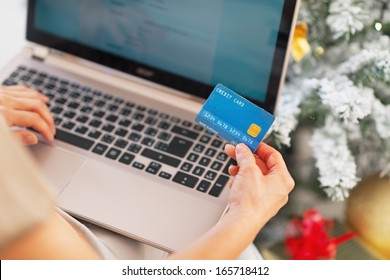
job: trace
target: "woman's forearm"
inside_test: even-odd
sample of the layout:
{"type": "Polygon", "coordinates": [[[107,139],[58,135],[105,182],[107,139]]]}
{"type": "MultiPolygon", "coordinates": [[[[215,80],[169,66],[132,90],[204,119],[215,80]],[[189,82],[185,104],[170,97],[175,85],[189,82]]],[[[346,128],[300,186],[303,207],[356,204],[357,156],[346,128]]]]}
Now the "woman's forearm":
{"type": "Polygon", "coordinates": [[[258,232],[257,228],[244,219],[237,219],[232,213],[228,213],[218,224],[207,233],[188,247],[169,256],[167,259],[194,259],[198,260],[203,259],[237,259],[242,252],[252,243],[255,237],[258,232]]]}

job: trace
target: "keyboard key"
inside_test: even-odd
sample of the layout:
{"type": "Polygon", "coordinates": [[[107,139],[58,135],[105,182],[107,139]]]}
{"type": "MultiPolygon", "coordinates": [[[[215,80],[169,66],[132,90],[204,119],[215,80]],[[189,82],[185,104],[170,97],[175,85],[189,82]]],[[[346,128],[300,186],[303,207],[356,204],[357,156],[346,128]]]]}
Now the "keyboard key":
{"type": "Polygon", "coordinates": [[[140,124],[136,124],[132,126],[132,129],[137,131],[142,132],[143,128],[144,130],[144,125],[140,124]]]}
{"type": "Polygon", "coordinates": [[[188,172],[190,172],[191,168],[192,170],[193,165],[187,162],[184,162],[181,167],[180,169],[183,171],[188,172]]]}
{"type": "Polygon", "coordinates": [[[148,117],[147,119],[146,117],[145,123],[151,125],[155,125],[157,123],[157,119],[152,117],[148,117]]]}
{"type": "Polygon", "coordinates": [[[107,152],[106,157],[111,159],[116,160],[119,156],[121,152],[120,150],[113,148],[112,148],[107,152]]]}
{"type": "Polygon", "coordinates": [[[153,146],[153,145],[155,141],[154,139],[148,137],[144,137],[142,141],[141,142],[142,144],[150,147],[153,146]]]}
{"type": "Polygon", "coordinates": [[[181,161],[180,160],[167,155],[165,155],[159,152],[151,150],[152,149],[145,148],[141,154],[141,155],[151,159],[157,161],[161,163],[167,164],[174,167],[178,167],[181,161]]]}
{"type": "Polygon", "coordinates": [[[92,97],[88,96],[84,96],[82,99],[83,102],[85,103],[89,103],[93,100],[92,97]]]}
{"type": "Polygon", "coordinates": [[[212,160],[206,157],[202,157],[199,162],[199,164],[206,167],[210,164],[211,161],[212,160]]]}
{"type": "Polygon", "coordinates": [[[100,118],[103,118],[105,114],[105,112],[101,110],[97,110],[99,111],[95,111],[93,114],[93,116],[100,118]]]}
{"type": "Polygon", "coordinates": [[[141,105],[138,105],[136,109],[142,112],[144,112],[146,109],[146,107],[141,105]]]}
{"type": "Polygon", "coordinates": [[[230,178],[224,175],[220,175],[215,183],[209,193],[210,195],[215,197],[219,197],[219,196],[223,190],[230,178]]]}
{"type": "Polygon", "coordinates": [[[92,138],[97,139],[101,136],[101,132],[97,131],[98,130],[94,130],[92,131],[87,135],[92,138]]]}
{"type": "Polygon", "coordinates": [[[195,177],[179,171],[174,177],[173,180],[175,182],[190,188],[194,188],[199,180],[199,179],[195,177]]]}
{"type": "Polygon", "coordinates": [[[72,130],[75,125],[75,123],[68,121],[65,123],[64,123],[62,127],[69,130],[72,130]]]}
{"type": "Polygon", "coordinates": [[[85,134],[88,130],[88,128],[84,126],[80,126],[76,128],[75,132],[79,133],[80,134],[85,134]]]}
{"type": "Polygon", "coordinates": [[[118,113],[121,115],[125,117],[129,116],[131,114],[131,110],[127,109],[128,108],[124,108],[118,113]]]}
{"type": "Polygon", "coordinates": [[[77,121],[81,123],[85,123],[90,119],[86,116],[82,115],[83,116],[78,116],[76,120],[77,121]]]}
{"type": "MultiPolygon", "coordinates": [[[[61,85],[66,86],[69,84],[69,81],[65,80],[66,79],[61,79],[60,81],[61,85]]],[[[42,75],[41,73],[40,75],[42,75]]]]}
{"type": "Polygon", "coordinates": [[[141,139],[141,135],[140,135],[136,133],[132,132],[128,137],[128,139],[132,141],[137,142],[141,139]]]}
{"type": "Polygon", "coordinates": [[[55,101],[55,103],[62,105],[64,105],[66,103],[66,99],[61,97],[62,98],[57,98],[55,101]]]}
{"type": "Polygon", "coordinates": [[[130,107],[128,108],[132,108],[136,105],[132,102],[126,102],[125,106],[130,107]]]}
{"type": "Polygon", "coordinates": [[[61,124],[62,120],[61,118],[57,117],[55,117],[54,120],[55,125],[58,126],[61,124]]]}
{"type": "Polygon", "coordinates": [[[111,104],[107,106],[107,109],[111,112],[116,112],[118,110],[118,106],[114,104],[111,104]]]}
{"type": "Polygon", "coordinates": [[[63,110],[63,108],[58,106],[56,106],[52,108],[51,112],[54,114],[60,114],[63,110]]]}
{"type": "Polygon", "coordinates": [[[147,113],[153,116],[157,115],[158,111],[157,113],[157,110],[153,109],[149,109],[147,113]]]}
{"type": "Polygon", "coordinates": [[[191,127],[192,125],[193,124],[189,121],[184,120],[182,123],[183,126],[186,127],[191,127]]]}
{"type": "Polygon", "coordinates": [[[187,157],[187,161],[188,160],[192,162],[196,162],[198,160],[199,156],[199,155],[192,153],[187,157]]]}
{"type": "Polygon", "coordinates": [[[226,161],[229,156],[224,152],[220,152],[217,157],[218,160],[222,161],[226,161]]]}
{"type": "Polygon", "coordinates": [[[92,112],[92,107],[88,106],[84,106],[80,109],[81,111],[82,112],[88,114],[92,112]]]}
{"type": "Polygon", "coordinates": [[[57,91],[58,93],[63,95],[64,94],[68,92],[68,89],[63,87],[60,87],[57,91]]]}
{"type": "Polygon", "coordinates": [[[190,130],[177,126],[174,126],[171,131],[178,134],[195,140],[196,139],[198,138],[199,134],[199,133],[194,132],[190,130]]]}
{"type": "Polygon", "coordinates": [[[101,126],[102,122],[98,120],[94,119],[89,123],[90,125],[91,126],[97,128],[99,128],[101,126]]]}
{"type": "Polygon", "coordinates": [[[210,187],[211,186],[211,182],[204,180],[202,180],[199,184],[196,189],[199,191],[206,193],[210,187]]]}
{"type": "Polygon", "coordinates": [[[134,162],[132,166],[138,169],[143,170],[145,167],[145,165],[139,162],[134,162]]]}
{"type": "Polygon", "coordinates": [[[158,128],[162,128],[160,129],[166,130],[170,128],[170,124],[168,122],[162,121],[158,124],[158,128]]]}
{"type": "Polygon", "coordinates": [[[122,148],[124,148],[128,145],[128,141],[121,139],[117,139],[117,140],[114,144],[116,147],[124,149],[122,148]]]}
{"type": "Polygon", "coordinates": [[[70,95],[70,97],[74,98],[75,99],[76,99],[80,97],[80,93],[76,91],[73,91],[70,95]]]}
{"type": "Polygon", "coordinates": [[[211,166],[211,169],[218,171],[223,167],[223,164],[221,162],[215,161],[214,161],[211,166]]]}
{"type": "Polygon", "coordinates": [[[102,137],[101,141],[105,143],[111,144],[115,139],[114,137],[108,134],[106,134],[102,137]]]}
{"type": "Polygon", "coordinates": [[[166,132],[160,132],[159,136],[158,134],[158,139],[165,141],[168,141],[170,138],[171,136],[172,135],[166,132]]]}
{"type": "Polygon", "coordinates": [[[165,113],[160,113],[159,117],[160,115],[160,118],[164,119],[168,119],[169,117],[169,115],[165,113]]]}
{"type": "Polygon", "coordinates": [[[124,99],[118,97],[114,99],[114,102],[118,104],[120,104],[124,103],[124,99]]]}
{"type": "Polygon", "coordinates": [[[139,153],[142,148],[142,146],[135,144],[131,144],[128,148],[128,150],[134,153],[139,153]]]}
{"type": "Polygon", "coordinates": [[[119,136],[124,137],[127,135],[128,132],[129,131],[122,128],[118,128],[115,132],[115,134],[119,136]]]}
{"type": "Polygon", "coordinates": [[[42,84],[44,82],[40,79],[35,79],[32,83],[34,84],[32,85],[38,86],[42,84]]]}
{"type": "Polygon", "coordinates": [[[190,141],[177,137],[174,137],[170,143],[167,150],[167,153],[177,156],[182,158],[185,157],[188,151],[191,147],[193,143],[194,142],[190,141]]]}
{"type": "Polygon", "coordinates": [[[29,81],[31,78],[31,76],[27,75],[23,75],[21,78],[22,81],[25,82],[29,81]]]}
{"type": "Polygon", "coordinates": [[[202,126],[198,124],[196,124],[195,126],[194,124],[194,129],[198,131],[202,131],[203,130],[203,126],[202,126]]]}
{"type": "Polygon", "coordinates": [[[118,120],[118,116],[111,114],[107,116],[106,119],[106,120],[114,123],[115,122],[118,120]]]}
{"type": "Polygon", "coordinates": [[[126,119],[123,119],[119,121],[119,125],[120,125],[127,128],[131,123],[132,122],[126,119]]]}
{"type": "Polygon", "coordinates": [[[134,155],[128,153],[124,153],[119,160],[119,162],[123,163],[124,164],[128,165],[132,162],[135,157],[134,155]]]}
{"type": "Polygon", "coordinates": [[[161,171],[159,175],[159,177],[161,177],[168,180],[173,176],[171,174],[163,171],[161,171]]]}
{"type": "Polygon", "coordinates": [[[94,103],[95,105],[96,106],[102,108],[106,103],[104,100],[98,100],[94,103]]]}
{"type": "Polygon", "coordinates": [[[215,147],[216,148],[220,148],[222,145],[223,143],[224,142],[218,139],[214,139],[211,144],[211,146],[215,147]]]}
{"type": "Polygon", "coordinates": [[[145,134],[146,134],[153,137],[154,136],[157,134],[158,130],[154,128],[150,127],[146,129],[145,134]]]}
{"type": "Polygon", "coordinates": [[[55,138],[59,140],[75,146],[79,147],[83,149],[88,150],[91,148],[94,143],[94,142],[88,139],[78,136],[57,128],[55,138]]]}
{"type": "Polygon", "coordinates": [[[205,148],[205,146],[200,144],[196,144],[193,150],[198,153],[202,153],[205,148]]]}
{"type": "Polygon", "coordinates": [[[74,114],[76,113],[72,111],[68,111],[66,112],[62,115],[65,115],[63,116],[69,119],[73,119],[76,114],[74,114]]]}
{"type": "Polygon", "coordinates": [[[155,162],[151,162],[145,171],[152,174],[157,174],[160,169],[163,166],[160,164],[155,162]]]}
{"type": "Polygon", "coordinates": [[[206,169],[198,166],[193,170],[192,174],[199,176],[199,177],[202,176],[205,170],[206,169]]]}
{"type": "Polygon", "coordinates": [[[112,98],[112,96],[108,94],[104,94],[103,97],[105,100],[111,100],[112,98]]]}
{"type": "Polygon", "coordinates": [[[199,141],[205,144],[209,143],[209,142],[211,139],[211,137],[206,135],[202,135],[202,136],[199,141]]]}
{"type": "Polygon", "coordinates": [[[86,86],[84,86],[83,85],[82,90],[84,93],[89,93],[91,90],[92,89],[86,86]]]}
{"type": "Polygon", "coordinates": [[[72,101],[72,102],[69,103],[68,106],[69,107],[73,109],[76,109],[81,105],[77,102],[72,101]]]}
{"type": "Polygon", "coordinates": [[[6,80],[2,83],[4,86],[10,86],[17,85],[17,83],[13,80],[8,79],[6,80]]]}
{"type": "Polygon", "coordinates": [[[209,156],[210,157],[214,157],[217,152],[215,149],[210,148],[209,147],[205,153],[205,155],[209,156]]]}
{"type": "Polygon", "coordinates": [[[216,177],[217,173],[212,171],[208,171],[205,175],[204,177],[208,180],[213,181],[216,177]]]}
{"type": "Polygon", "coordinates": [[[102,130],[106,131],[107,132],[111,132],[113,131],[115,127],[113,125],[109,124],[105,124],[102,128],[102,130]]]}
{"type": "Polygon", "coordinates": [[[144,114],[139,113],[135,113],[132,118],[138,121],[142,121],[145,116],[144,115],[144,114]]]}
{"type": "Polygon", "coordinates": [[[166,152],[168,149],[169,145],[166,143],[162,142],[158,142],[155,146],[156,149],[161,151],[166,152]]]}

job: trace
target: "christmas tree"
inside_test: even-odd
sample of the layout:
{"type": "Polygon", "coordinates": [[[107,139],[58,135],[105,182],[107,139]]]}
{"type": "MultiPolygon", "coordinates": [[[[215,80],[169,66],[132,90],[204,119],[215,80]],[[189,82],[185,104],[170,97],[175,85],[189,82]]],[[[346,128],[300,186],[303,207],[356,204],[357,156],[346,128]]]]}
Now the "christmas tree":
{"type": "Polygon", "coordinates": [[[280,146],[290,146],[292,132],[304,123],[312,128],[312,134],[310,144],[319,174],[318,181],[325,192],[332,200],[341,201],[348,197],[349,191],[356,186],[361,177],[378,172],[383,176],[390,176],[390,21],[389,0],[302,0],[293,46],[293,58],[290,62],[285,87],[283,91],[271,137],[271,141],[280,146]]]}

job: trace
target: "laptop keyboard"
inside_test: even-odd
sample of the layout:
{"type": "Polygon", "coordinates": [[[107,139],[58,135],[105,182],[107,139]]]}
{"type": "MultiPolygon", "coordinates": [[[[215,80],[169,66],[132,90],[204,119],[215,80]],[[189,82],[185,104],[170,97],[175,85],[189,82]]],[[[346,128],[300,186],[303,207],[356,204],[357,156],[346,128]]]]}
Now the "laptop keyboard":
{"type": "Polygon", "coordinates": [[[143,170],[151,175],[158,176],[166,180],[171,180],[180,186],[184,186],[215,197],[219,196],[229,180],[228,168],[233,162],[223,151],[224,141],[206,131],[203,127],[193,122],[176,117],[164,112],[125,100],[89,87],[20,65],[3,83],[3,85],[23,85],[36,89],[50,98],[48,105],[53,115],[57,130],[55,138],[62,141],[106,158],[137,169],[143,170]],[[167,170],[166,166],[175,168],[173,172],[167,170]]]}

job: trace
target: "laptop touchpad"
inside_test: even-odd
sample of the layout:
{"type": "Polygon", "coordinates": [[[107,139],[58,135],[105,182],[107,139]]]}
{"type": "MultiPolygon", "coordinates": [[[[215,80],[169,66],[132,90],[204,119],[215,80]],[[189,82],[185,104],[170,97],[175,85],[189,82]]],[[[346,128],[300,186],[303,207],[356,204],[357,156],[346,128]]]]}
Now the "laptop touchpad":
{"type": "Polygon", "coordinates": [[[54,147],[44,144],[38,144],[30,147],[30,151],[32,152],[34,158],[37,162],[39,166],[48,179],[52,182],[57,192],[56,194],[59,195],[64,188],[68,185],[71,180],[85,161],[85,158],[76,155],[65,151],[58,148],[54,147]]]}

